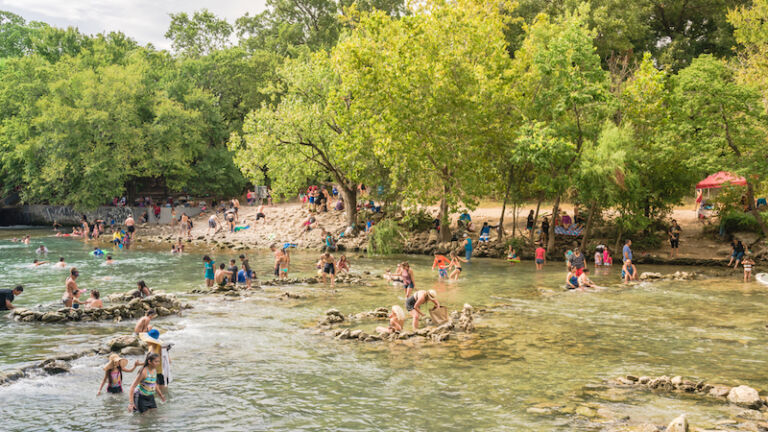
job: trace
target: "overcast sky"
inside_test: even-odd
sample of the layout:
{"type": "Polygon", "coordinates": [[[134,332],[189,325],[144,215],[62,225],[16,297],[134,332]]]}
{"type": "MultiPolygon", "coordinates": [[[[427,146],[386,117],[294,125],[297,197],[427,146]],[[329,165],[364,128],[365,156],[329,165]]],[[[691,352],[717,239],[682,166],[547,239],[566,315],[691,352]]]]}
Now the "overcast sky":
{"type": "Polygon", "coordinates": [[[219,0],[215,1],[195,0],[0,0],[0,10],[7,10],[19,15],[27,20],[42,21],[58,27],[76,26],[82,33],[91,34],[113,31],[121,31],[142,44],[151,43],[160,48],[170,48],[170,43],[163,37],[170,23],[169,13],[186,12],[190,13],[205,8],[220,17],[226,18],[230,23],[247,12],[258,13],[264,9],[265,0],[219,0]]]}

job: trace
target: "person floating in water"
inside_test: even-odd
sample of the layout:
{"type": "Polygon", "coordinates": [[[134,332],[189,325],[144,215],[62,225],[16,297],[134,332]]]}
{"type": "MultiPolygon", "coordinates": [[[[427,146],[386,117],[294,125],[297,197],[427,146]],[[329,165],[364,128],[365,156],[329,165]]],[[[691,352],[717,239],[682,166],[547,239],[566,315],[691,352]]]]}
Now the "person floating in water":
{"type": "Polygon", "coordinates": [[[508,246],[507,257],[507,262],[508,262],[512,265],[513,265],[520,262],[520,260],[515,249],[510,245],[508,246]]]}

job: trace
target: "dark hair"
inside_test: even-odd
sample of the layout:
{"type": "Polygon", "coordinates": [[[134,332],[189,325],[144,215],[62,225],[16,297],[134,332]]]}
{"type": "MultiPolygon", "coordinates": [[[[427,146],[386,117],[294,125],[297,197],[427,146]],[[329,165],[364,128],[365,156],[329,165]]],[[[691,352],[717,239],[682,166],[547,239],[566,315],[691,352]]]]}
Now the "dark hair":
{"type": "Polygon", "coordinates": [[[583,273],[587,273],[590,271],[586,268],[584,268],[583,273]]]}
{"type": "Polygon", "coordinates": [[[142,366],[146,367],[153,361],[159,358],[160,357],[159,354],[155,353],[149,353],[145,359],[144,365],[142,366]]]}
{"type": "Polygon", "coordinates": [[[241,259],[245,259],[245,255],[244,254],[240,254],[242,255],[239,255],[240,260],[241,259]]]}
{"type": "Polygon", "coordinates": [[[219,267],[220,269],[224,269],[225,268],[225,264],[223,263],[221,263],[219,267]]]}
{"type": "Polygon", "coordinates": [[[64,262],[64,257],[60,257],[59,260],[60,262],[64,262]]]}
{"type": "Polygon", "coordinates": [[[97,290],[92,290],[91,292],[94,298],[99,299],[100,297],[100,292],[97,290]]]}
{"type": "Polygon", "coordinates": [[[141,280],[137,282],[138,287],[142,288],[146,288],[147,287],[146,283],[142,280],[141,280]]]}
{"type": "Polygon", "coordinates": [[[156,315],[157,315],[156,311],[154,309],[150,309],[146,311],[145,316],[156,315]]]}
{"type": "Polygon", "coordinates": [[[631,239],[626,239],[625,242],[625,244],[629,244],[627,243],[631,242],[631,239]]]}
{"type": "Polygon", "coordinates": [[[111,254],[110,256],[109,254],[107,257],[108,260],[111,260],[112,258],[111,254]]]}
{"type": "Polygon", "coordinates": [[[72,267],[70,271],[70,275],[73,276],[78,276],[79,274],[78,270],[74,267],[72,267]]]}
{"type": "Polygon", "coordinates": [[[235,263],[235,259],[230,259],[230,263],[235,263]]]}
{"type": "Polygon", "coordinates": [[[22,291],[24,290],[22,285],[18,285],[14,288],[14,291],[24,292],[22,291]]]}
{"type": "Polygon", "coordinates": [[[36,259],[32,261],[34,262],[32,263],[36,263],[40,260],[36,259]]]}
{"type": "Polygon", "coordinates": [[[206,255],[201,259],[204,261],[211,261],[211,258],[207,255],[206,255]]]}

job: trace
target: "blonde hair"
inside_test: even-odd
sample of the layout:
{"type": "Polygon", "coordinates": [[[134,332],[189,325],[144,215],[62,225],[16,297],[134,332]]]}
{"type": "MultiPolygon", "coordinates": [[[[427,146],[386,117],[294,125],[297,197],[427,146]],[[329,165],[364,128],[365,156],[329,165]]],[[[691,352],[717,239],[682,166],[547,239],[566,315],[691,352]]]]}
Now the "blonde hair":
{"type": "Polygon", "coordinates": [[[395,314],[396,315],[398,320],[405,320],[405,314],[401,306],[397,305],[392,305],[392,310],[395,314]]]}

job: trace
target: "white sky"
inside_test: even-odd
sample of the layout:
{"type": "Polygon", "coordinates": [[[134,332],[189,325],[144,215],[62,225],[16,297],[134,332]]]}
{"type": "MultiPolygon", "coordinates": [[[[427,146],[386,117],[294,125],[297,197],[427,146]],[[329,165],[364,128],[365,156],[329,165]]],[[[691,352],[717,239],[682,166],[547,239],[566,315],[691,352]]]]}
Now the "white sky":
{"type": "Polygon", "coordinates": [[[152,43],[155,47],[170,49],[170,42],[163,37],[170,23],[169,13],[185,12],[190,13],[205,8],[222,18],[226,18],[230,23],[247,12],[253,15],[264,10],[266,0],[219,0],[215,1],[195,0],[0,0],[0,10],[6,10],[21,16],[28,21],[42,21],[57,27],[77,27],[82,33],[91,34],[113,31],[121,31],[141,44],[152,43]]]}

